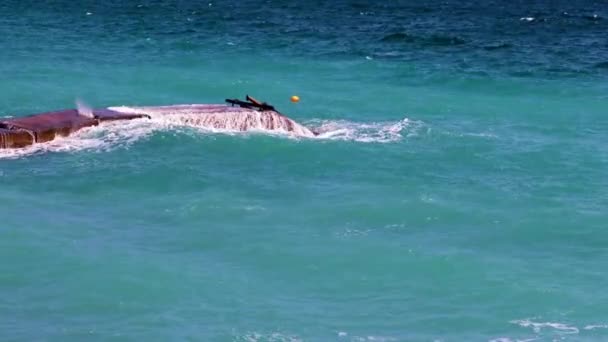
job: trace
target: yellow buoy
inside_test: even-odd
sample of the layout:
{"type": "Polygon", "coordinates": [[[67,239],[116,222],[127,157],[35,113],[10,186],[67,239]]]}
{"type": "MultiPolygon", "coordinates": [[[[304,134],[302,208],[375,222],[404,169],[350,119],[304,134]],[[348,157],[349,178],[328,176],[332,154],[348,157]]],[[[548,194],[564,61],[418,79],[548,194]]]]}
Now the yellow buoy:
{"type": "Polygon", "coordinates": [[[296,103],[300,101],[300,100],[299,96],[295,95],[291,97],[291,101],[294,103],[296,103]]]}

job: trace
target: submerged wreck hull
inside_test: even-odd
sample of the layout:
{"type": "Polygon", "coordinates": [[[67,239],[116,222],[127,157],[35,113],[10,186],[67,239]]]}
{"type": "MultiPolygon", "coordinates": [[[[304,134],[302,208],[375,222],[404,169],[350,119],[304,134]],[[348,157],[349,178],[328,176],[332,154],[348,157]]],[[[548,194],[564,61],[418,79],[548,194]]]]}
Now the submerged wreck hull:
{"type": "Polygon", "coordinates": [[[93,111],[90,116],[82,115],[77,109],[70,109],[52,112],[49,112],[16,118],[0,119],[0,148],[19,148],[28,146],[37,143],[47,142],[61,136],[67,136],[83,128],[99,125],[101,122],[115,120],[128,120],[136,118],[150,117],[144,114],[139,115],[133,114],[128,114],[116,112],[105,109],[93,111]]]}
{"type": "Polygon", "coordinates": [[[168,120],[174,124],[215,129],[223,129],[241,131],[260,129],[270,131],[278,131],[289,132],[299,136],[314,136],[313,132],[274,110],[261,110],[223,105],[176,105],[172,106],[148,107],[113,107],[91,110],[85,115],[76,109],[72,109],[50,112],[15,118],[0,119],[0,148],[21,148],[37,143],[47,142],[59,137],[65,137],[83,128],[96,126],[108,121],[118,121],[142,118],[168,120]]]}
{"type": "Polygon", "coordinates": [[[29,131],[20,129],[8,129],[0,128],[0,148],[4,149],[9,148],[20,148],[25,147],[31,145],[35,143],[35,137],[33,133],[29,131]]]}

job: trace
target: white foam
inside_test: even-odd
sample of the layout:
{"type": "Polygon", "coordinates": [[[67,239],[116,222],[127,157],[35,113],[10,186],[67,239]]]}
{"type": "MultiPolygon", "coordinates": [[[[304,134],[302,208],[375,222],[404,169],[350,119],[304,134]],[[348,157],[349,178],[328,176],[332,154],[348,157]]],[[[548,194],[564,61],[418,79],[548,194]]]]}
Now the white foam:
{"type": "Polygon", "coordinates": [[[81,150],[98,147],[98,143],[94,141],[80,139],[71,135],[71,137],[60,137],[52,141],[44,143],[31,145],[23,148],[5,149],[0,149],[0,159],[15,159],[27,156],[48,152],[68,152],[81,150]]]}
{"type": "Polygon", "coordinates": [[[104,123],[98,126],[84,128],[66,137],[58,137],[51,141],[43,143],[39,143],[22,148],[8,149],[0,149],[0,159],[14,159],[32,155],[53,152],[73,152],[85,150],[101,151],[110,149],[119,146],[130,144],[143,138],[162,128],[156,125],[152,125],[144,119],[136,119],[136,120],[117,122],[119,121],[104,123]]]}
{"type": "Polygon", "coordinates": [[[510,323],[519,325],[523,327],[531,327],[535,333],[540,333],[544,329],[550,328],[567,334],[578,334],[579,330],[577,327],[568,325],[563,323],[545,322],[534,322],[528,319],[523,320],[518,320],[510,321],[510,323]]]}
{"type": "Polygon", "coordinates": [[[226,111],[226,107],[222,105],[207,105],[203,107],[194,105],[177,105],[179,106],[151,107],[110,107],[109,109],[125,113],[130,113],[147,114],[154,120],[166,125],[180,125],[200,128],[210,130],[231,132],[254,131],[279,133],[301,137],[313,137],[314,135],[309,129],[286,117],[275,112],[267,111],[262,112],[258,111],[233,109],[226,111]]]}
{"type": "Polygon", "coordinates": [[[353,238],[357,237],[366,236],[373,230],[369,229],[361,229],[351,228],[347,228],[343,231],[335,233],[335,235],[340,237],[347,238],[353,238]]]}
{"type": "Polygon", "coordinates": [[[314,120],[309,122],[304,126],[286,117],[273,112],[262,112],[246,110],[234,110],[226,112],[224,105],[207,105],[202,109],[197,105],[178,105],[174,106],[146,107],[112,107],[108,109],[131,114],[137,113],[150,115],[153,120],[168,126],[184,125],[215,132],[232,132],[251,131],[269,133],[277,133],[295,137],[299,137],[334,140],[348,140],[360,142],[378,142],[382,143],[400,141],[403,137],[402,132],[407,128],[413,128],[407,135],[416,134],[416,128],[420,126],[420,122],[413,122],[406,118],[396,122],[383,122],[361,123],[342,120],[337,121],[325,120],[314,120]],[[312,133],[317,131],[318,135],[312,133]],[[205,111],[204,115],[200,111],[205,111]]]}
{"type": "Polygon", "coordinates": [[[436,132],[452,137],[463,138],[467,138],[471,137],[472,138],[495,139],[499,139],[498,135],[492,132],[462,132],[463,129],[444,129],[438,128],[440,129],[436,129],[436,132]]]}
{"type": "Polygon", "coordinates": [[[464,133],[460,136],[478,137],[480,138],[497,139],[498,137],[496,134],[492,133],[487,133],[481,132],[483,133],[464,133]]]}
{"type": "Polygon", "coordinates": [[[388,342],[397,341],[397,339],[389,336],[375,336],[372,335],[368,336],[353,336],[350,341],[363,342],[368,342],[366,341],[375,342],[388,342]]]}
{"type": "Polygon", "coordinates": [[[264,334],[256,332],[252,332],[244,335],[237,339],[237,341],[244,340],[242,341],[253,342],[265,341],[274,342],[299,342],[304,341],[298,337],[294,335],[289,335],[277,332],[270,333],[268,334],[264,334]]]}
{"type": "Polygon", "coordinates": [[[408,135],[414,135],[419,124],[406,118],[400,121],[391,122],[360,123],[342,120],[336,121],[329,121],[311,122],[314,131],[320,133],[314,138],[319,139],[352,141],[370,143],[370,142],[383,143],[397,142],[403,139],[403,131],[407,128],[412,128],[408,135]]]}
{"type": "Polygon", "coordinates": [[[247,206],[244,206],[243,209],[247,211],[263,211],[268,210],[265,207],[257,205],[251,205],[247,206]]]}
{"type": "MultiPolygon", "coordinates": [[[[268,134],[297,139],[306,138],[322,140],[337,140],[370,143],[387,143],[401,141],[407,128],[407,136],[414,135],[419,124],[406,118],[396,122],[361,123],[342,120],[338,121],[314,120],[307,125],[320,134],[315,136],[310,129],[282,116],[265,114],[265,112],[235,110],[227,115],[220,111],[203,115],[194,111],[188,112],[189,105],[183,106],[172,106],[177,112],[167,115],[167,110],[160,107],[149,107],[142,113],[141,108],[129,107],[114,107],[110,109],[125,113],[149,114],[151,118],[136,119],[127,121],[114,121],[104,122],[97,126],[84,128],[67,137],[58,137],[51,141],[17,149],[0,149],[0,159],[13,159],[36,154],[52,152],[105,151],[118,147],[128,145],[145,138],[159,131],[194,130],[201,134],[241,134],[245,131],[261,134],[268,134]]],[[[78,101],[78,109],[81,114],[92,114],[90,108],[82,102],[78,101]]]]}
{"type": "Polygon", "coordinates": [[[608,329],[608,325],[604,324],[601,324],[597,325],[588,325],[583,328],[585,330],[603,329],[608,329]]]}

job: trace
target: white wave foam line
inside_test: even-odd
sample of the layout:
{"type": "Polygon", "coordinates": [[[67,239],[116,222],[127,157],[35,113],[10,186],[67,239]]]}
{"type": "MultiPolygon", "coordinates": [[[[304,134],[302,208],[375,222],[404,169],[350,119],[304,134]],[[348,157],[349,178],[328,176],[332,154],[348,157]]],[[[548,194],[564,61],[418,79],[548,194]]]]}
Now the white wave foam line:
{"type": "Polygon", "coordinates": [[[475,137],[484,138],[495,139],[499,137],[495,134],[491,133],[485,133],[481,132],[483,133],[464,133],[460,135],[462,136],[475,137]]]}
{"type": "MultiPolygon", "coordinates": [[[[416,123],[406,119],[397,122],[387,123],[358,123],[346,121],[316,121],[317,126],[312,128],[320,134],[315,136],[309,129],[282,116],[280,121],[267,121],[276,119],[263,115],[264,112],[248,111],[231,111],[228,116],[224,112],[204,114],[182,110],[175,114],[167,114],[166,109],[155,111],[153,106],[147,113],[152,119],[143,118],[126,121],[115,121],[105,122],[97,126],[82,129],[67,137],[58,137],[51,141],[17,149],[0,149],[0,159],[14,159],[36,154],[52,152],[74,152],[84,150],[104,151],[118,146],[127,145],[149,136],[158,131],[168,131],[183,128],[193,128],[203,132],[231,134],[242,133],[244,129],[254,132],[266,134],[275,134],[288,137],[352,141],[385,143],[398,141],[403,138],[402,131],[409,127],[414,127],[408,135],[415,134],[416,123]],[[293,131],[287,131],[290,124],[293,131]],[[289,121],[283,121],[282,117],[289,121]]],[[[113,107],[125,113],[143,113],[139,109],[128,107],[113,107]]]]}
{"type": "Polygon", "coordinates": [[[90,150],[99,151],[108,150],[114,147],[132,143],[145,137],[150,135],[155,131],[163,129],[161,126],[152,124],[146,119],[136,119],[136,120],[117,122],[119,121],[104,123],[98,126],[84,128],[66,137],[58,137],[51,141],[43,143],[39,143],[22,148],[10,149],[0,149],[0,159],[14,159],[32,155],[53,152],[73,152],[85,150],[90,150]]]}
{"type": "Polygon", "coordinates": [[[289,335],[276,332],[265,334],[260,333],[256,332],[253,332],[237,337],[236,341],[257,342],[265,341],[270,342],[302,342],[303,340],[298,337],[294,335],[289,335]]]}
{"type": "Polygon", "coordinates": [[[410,121],[407,117],[400,121],[394,122],[359,123],[341,120],[339,121],[323,121],[311,122],[314,131],[318,133],[317,139],[340,140],[348,141],[387,143],[399,141],[403,139],[403,131],[409,128],[413,129],[406,135],[408,136],[416,134],[416,129],[419,123],[410,121]]]}
{"type": "Polygon", "coordinates": [[[499,337],[501,338],[492,339],[487,342],[530,342],[538,340],[538,338],[524,339],[518,339],[514,340],[507,337],[499,337]]]}
{"type": "Polygon", "coordinates": [[[390,342],[397,341],[397,339],[392,337],[382,336],[367,336],[363,337],[359,336],[354,336],[351,340],[351,341],[362,342],[390,342]]]}
{"type": "Polygon", "coordinates": [[[99,146],[99,142],[91,139],[80,139],[74,135],[69,137],[59,137],[52,141],[28,146],[23,148],[7,149],[0,149],[0,159],[16,159],[27,156],[49,152],[69,152],[89,149],[93,149],[99,146]]]}
{"type": "MultiPolygon", "coordinates": [[[[397,341],[398,339],[393,337],[387,336],[378,336],[370,335],[368,336],[354,336],[350,337],[350,341],[355,342],[388,342],[397,341]]],[[[348,337],[349,336],[348,332],[343,331],[339,331],[337,334],[340,339],[343,339],[348,337]]]]}
{"type": "Polygon", "coordinates": [[[578,334],[579,332],[578,328],[574,326],[570,326],[562,323],[544,322],[534,322],[530,320],[527,319],[523,320],[519,320],[509,321],[513,324],[518,324],[519,326],[526,327],[531,327],[535,333],[541,333],[542,329],[549,328],[568,334],[578,334]]]}
{"type": "Polygon", "coordinates": [[[269,111],[239,110],[241,109],[219,105],[207,105],[203,106],[189,105],[180,105],[178,106],[154,107],[112,107],[108,109],[126,113],[137,113],[150,115],[153,121],[157,121],[169,126],[186,126],[221,132],[239,132],[248,131],[267,132],[285,134],[300,137],[313,137],[314,133],[307,128],[288,118],[275,112],[269,111]]]}
{"type": "Polygon", "coordinates": [[[588,330],[603,329],[608,329],[608,325],[604,324],[600,324],[598,325],[588,325],[584,327],[584,330],[588,330]]]}
{"type": "MultiPolygon", "coordinates": [[[[74,152],[84,150],[91,150],[102,151],[126,144],[130,144],[153,134],[158,131],[168,131],[183,128],[194,128],[202,132],[223,133],[237,133],[242,132],[238,125],[237,118],[233,115],[231,120],[224,121],[223,125],[206,115],[193,114],[167,115],[160,115],[156,114],[150,119],[143,118],[126,121],[114,121],[101,123],[100,125],[81,129],[67,137],[58,137],[54,140],[17,149],[0,149],[0,159],[15,159],[31,155],[52,152],[74,152]]],[[[282,129],[268,130],[263,128],[264,126],[251,120],[260,120],[260,117],[239,117],[250,120],[244,124],[249,126],[248,130],[254,132],[292,136],[313,136],[313,132],[295,129],[293,133],[282,129]]]]}
{"type": "Polygon", "coordinates": [[[276,133],[294,137],[299,137],[334,140],[342,140],[362,142],[378,142],[382,143],[400,141],[403,137],[402,132],[407,128],[414,128],[408,132],[408,136],[416,134],[416,128],[420,126],[418,122],[413,122],[406,118],[397,122],[360,123],[341,120],[337,121],[324,121],[314,120],[307,123],[310,129],[286,117],[273,112],[262,112],[232,108],[228,109],[223,105],[177,105],[175,106],[145,107],[112,107],[108,109],[131,114],[135,113],[151,115],[152,120],[168,127],[182,126],[196,128],[206,131],[222,133],[234,133],[248,131],[263,133],[276,133]],[[311,131],[315,131],[319,135],[316,135],[311,131]]]}

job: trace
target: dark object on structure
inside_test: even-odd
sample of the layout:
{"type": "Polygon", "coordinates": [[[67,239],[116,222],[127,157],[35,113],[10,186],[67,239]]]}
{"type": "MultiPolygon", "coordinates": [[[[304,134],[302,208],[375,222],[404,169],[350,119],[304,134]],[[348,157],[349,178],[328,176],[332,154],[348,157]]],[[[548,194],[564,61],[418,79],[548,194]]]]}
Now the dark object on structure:
{"type": "Polygon", "coordinates": [[[264,102],[261,102],[246,94],[246,98],[247,102],[236,99],[226,99],[225,101],[230,104],[234,106],[235,105],[237,105],[243,108],[254,109],[256,109],[264,111],[275,111],[277,110],[273,106],[268,104],[264,102]]]}

